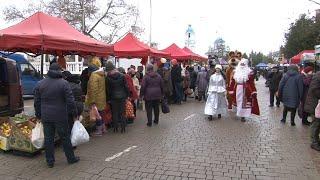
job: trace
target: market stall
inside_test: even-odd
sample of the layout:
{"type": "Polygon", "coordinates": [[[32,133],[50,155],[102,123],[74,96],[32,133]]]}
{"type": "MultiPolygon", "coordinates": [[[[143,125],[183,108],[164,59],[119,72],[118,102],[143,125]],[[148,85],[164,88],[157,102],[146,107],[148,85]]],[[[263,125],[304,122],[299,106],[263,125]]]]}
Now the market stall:
{"type": "Polygon", "coordinates": [[[203,57],[195,53],[187,47],[184,47],[183,50],[188,53],[190,53],[193,57],[193,58],[195,61],[206,62],[208,59],[209,58],[203,57]]]}
{"type": "Polygon", "coordinates": [[[164,52],[150,47],[137,39],[132,33],[128,33],[126,36],[114,44],[114,53],[117,58],[141,58],[141,64],[145,65],[147,62],[148,57],[165,58],[171,58],[170,53],[164,52]]]}
{"type": "Polygon", "coordinates": [[[183,62],[193,59],[197,58],[192,55],[192,54],[185,51],[179,47],[174,43],[173,44],[166,48],[161,51],[163,51],[167,53],[170,53],[172,58],[177,60],[183,62]]]}
{"type": "MultiPolygon", "coordinates": [[[[38,12],[28,18],[17,24],[2,30],[0,30],[0,51],[4,51],[12,53],[17,52],[31,53],[35,55],[49,54],[62,56],[67,55],[73,55],[75,54],[83,56],[88,56],[86,55],[104,57],[113,54],[113,46],[104,43],[91,38],[83,34],[72,27],[63,19],[51,16],[41,12],[38,12]]],[[[31,132],[35,128],[38,121],[35,117],[19,114],[14,117],[0,117],[0,148],[5,151],[10,150],[28,153],[32,154],[41,150],[41,148],[35,148],[31,141],[31,132]]],[[[42,66],[41,68],[43,73],[43,58],[41,62],[42,66]]]]}
{"type": "MultiPolygon", "coordinates": [[[[2,30],[0,30],[0,51],[32,53],[36,55],[48,54],[57,55],[72,55],[76,54],[81,56],[90,55],[104,57],[113,53],[113,47],[104,43],[91,38],[78,31],[70,25],[63,19],[51,16],[41,12],[37,12],[28,18],[15,25],[2,30]]],[[[42,61],[41,74],[43,74],[43,58],[42,61]]]]}
{"type": "Polygon", "coordinates": [[[298,54],[292,57],[290,63],[291,64],[300,64],[301,62],[301,60],[304,54],[314,54],[315,52],[315,50],[305,50],[303,51],[302,51],[298,54]]]}

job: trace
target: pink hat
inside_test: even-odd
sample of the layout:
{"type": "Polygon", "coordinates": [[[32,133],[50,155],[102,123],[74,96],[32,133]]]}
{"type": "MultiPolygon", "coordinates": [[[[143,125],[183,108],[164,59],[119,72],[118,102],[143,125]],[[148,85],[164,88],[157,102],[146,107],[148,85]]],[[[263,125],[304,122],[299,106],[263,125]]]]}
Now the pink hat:
{"type": "Polygon", "coordinates": [[[178,63],[176,59],[172,59],[171,62],[173,65],[177,65],[178,63]]]}
{"type": "Polygon", "coordinates": [[[309,66],[307,67],[305,67],[303,71],[306,73],[308,73],[314,70],[313,67],[309,66]]]}

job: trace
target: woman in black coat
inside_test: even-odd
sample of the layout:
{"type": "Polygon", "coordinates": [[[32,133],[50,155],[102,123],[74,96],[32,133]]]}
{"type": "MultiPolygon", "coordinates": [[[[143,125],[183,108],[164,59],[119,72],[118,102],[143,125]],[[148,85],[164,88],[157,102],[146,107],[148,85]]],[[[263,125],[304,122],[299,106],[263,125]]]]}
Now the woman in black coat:
{"type": "Polygon", "coordinates": [[[311,133],[312,141],[311,148],[316,149],[314,150],[320,151],[320,143],[319,139],[320,127],[320,119],[316,118],[315,117],[315,109],[318,104],[320,97],[320,72],[317,72],[313,77],[309,87],[309,89],[305,103],[304,108],[305,112],[309,113],[313,118],[313,121],[311,127],[311,133]]]}

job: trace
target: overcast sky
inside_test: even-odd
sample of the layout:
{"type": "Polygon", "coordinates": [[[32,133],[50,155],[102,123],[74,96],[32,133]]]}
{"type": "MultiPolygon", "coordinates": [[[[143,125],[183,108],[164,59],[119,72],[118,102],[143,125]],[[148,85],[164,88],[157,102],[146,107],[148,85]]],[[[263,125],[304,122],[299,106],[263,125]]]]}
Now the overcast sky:
{"type": "MultiPolygon", "coordinates": [[[[194,28],[196,40],[196,47],[195,51],[200,54],[204,54],[217,37],[222,37],[232,50],[239,50],[244,52],[259,51],[266,53],[277,50],[284,42],[284,34],[287,30],[291,22],[298,18],[301,13],[310,13],[310,16],[315,15],[315,10],[320,8],[320,6],[306,0],[152,0],[152,41],[159,43],[159,48],[162,49],[174,42],[183,48],[185,40],[185,32],[189,23],[194,28]]],[[[137,5],[141,12],[141,19],[145,32],[142,39],[148,42],[149,38],[149,15],[150,11],[149,0],[129,0],[137,5]]],[[[1,5],[0,10],[6,5],[15,4],[21,7],[25,5],[24,0],[0,0],[1,5]]],[[[8,26],[2,19],[0,14],[0,29],[4,28],[8,26]]]]}

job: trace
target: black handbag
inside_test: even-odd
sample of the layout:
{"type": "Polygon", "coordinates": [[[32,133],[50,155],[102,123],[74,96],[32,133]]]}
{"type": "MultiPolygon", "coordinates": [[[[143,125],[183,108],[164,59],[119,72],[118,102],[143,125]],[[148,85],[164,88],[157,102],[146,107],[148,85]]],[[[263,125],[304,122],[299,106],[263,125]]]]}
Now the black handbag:
{"type": "Polygon", "coordinates": [[[170,113],[170,111],[167,99],[165,98],[164,98],[161,103],[161,105],[162,113],[167,114],[165,113],[170,113]]]}

